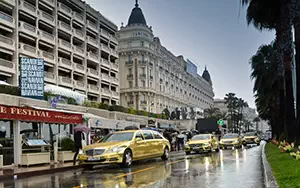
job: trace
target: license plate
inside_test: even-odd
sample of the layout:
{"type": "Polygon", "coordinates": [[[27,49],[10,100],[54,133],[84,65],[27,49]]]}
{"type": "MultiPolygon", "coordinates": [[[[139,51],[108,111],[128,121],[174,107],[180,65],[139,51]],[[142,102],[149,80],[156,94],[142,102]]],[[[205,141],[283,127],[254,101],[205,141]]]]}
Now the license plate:
{"type": "Polygon", "coordinates": [[[201,148],[199,147],[193,147],[193,150],[199,150],[201,148]]]}
{"type": "Polygon", "coordinates": [[[95,161],[100,160],[100,157],[88,157],[88,161],[95,161]]]}

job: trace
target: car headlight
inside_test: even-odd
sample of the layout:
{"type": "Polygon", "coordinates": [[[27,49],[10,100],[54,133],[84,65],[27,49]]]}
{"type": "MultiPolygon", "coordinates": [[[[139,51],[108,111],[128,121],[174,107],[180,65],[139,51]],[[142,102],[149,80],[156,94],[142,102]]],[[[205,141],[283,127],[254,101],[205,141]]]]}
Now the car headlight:
{"type": "Polygon", "coordinates": [[[238,140],[234,140],[234,143],[238,143],[239,141],[238,140]]]}
{"type": "Polygon", "coordinates": [[[84,151],[83,150],[79,150],[79,154],[84,154],[84,151]]]}
{"type": "Polygon", "coordinates": [[[114,147],[106,151],[108,152],[105,153],[116,153],[121,151],[127,147],[125,146],[117,146],[115,147],[114,147]]]}
{"type": "Polygon", "coordinates": [[[222,145],[223,141],[223,140],[221,140],[220,142],[222,145]]]}

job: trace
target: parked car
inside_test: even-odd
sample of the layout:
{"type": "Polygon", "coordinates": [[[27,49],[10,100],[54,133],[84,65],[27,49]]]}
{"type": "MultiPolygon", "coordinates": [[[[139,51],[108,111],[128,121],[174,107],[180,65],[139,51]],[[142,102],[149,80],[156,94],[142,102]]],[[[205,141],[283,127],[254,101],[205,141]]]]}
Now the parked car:
{"type": "Polygon", "coordinates": [[[220,143],[220,148],[226,149],[228,147],[233,147],[238,148],[242,147],[242,140],[241,136],[237,135],[239,134],[232,133],[230,134],[225,134],[221,140],[220,143]]]}
{"type": "Polygon", "coordinates": [[[243,141],[243,145],[245,146],[249,144],[253,144],[260,145],[261,139],[259,135],[255,132],[248,132],[244,134],[243,141]]]}
{"type": "Polygon", "coordinates": [[[164,160],[167,160],[169,157],[170,146],[169,141],[164,138],[161,134],[155,131],[147,130],[129,130],[125,131],[121,131],[109,134],[102,139],[101,142],[84,147],[81,154],[79,154],[79,158],[80,164],[86,169],[92,169],[94,165],[115,163],[120,164],[125,167],[130,167],[133,161],[151,158],[160,157],[164,160]]]}
{"type": "Polygon", "coordinates": [[[217,151],[219,151],[219,144],[218,140],[214,135],[210,134],[198,134],[200,135],[195,135],[192,139],[187,142],[185,146],[185,150],[186,154],[190,154],[192,152],[197,152],[206,151],[210,152],[214,150],[217,151]]]}

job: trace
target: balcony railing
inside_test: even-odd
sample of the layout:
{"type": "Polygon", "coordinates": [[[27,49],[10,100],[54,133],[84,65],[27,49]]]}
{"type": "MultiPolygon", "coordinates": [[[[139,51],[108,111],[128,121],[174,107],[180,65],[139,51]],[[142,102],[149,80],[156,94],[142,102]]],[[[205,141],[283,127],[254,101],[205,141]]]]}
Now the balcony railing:
{"type": "Polygon", "coordinates": [[[42,56],[51,60],[54,60],[54,55],[51,53],[44,51],[42,51],[42,56]]]}
{"type": "Polygon", "coordinates": [[[147,74],[143,73],[139,75],[141,77],[139,78],[146,79],[146,75],[147,74]]]}
{"type": "Polygon", "coordinates": [[[99,91],[99,87],[98,86],[89,84],[88,86],[90,90],[98,92],[99,91]]]}
{"type": "Polygon", "coordinates": [[[90,27],[95,30],[97,30],[97,28],[96,24],[89,20],[87,20],[87,24],[89,28],[90,27]]]}
{"type": "Polygon", "coordinates": [[[125,65],[128,66],[132,66],[133,65],[133,61],[125,61],[125,65]]]}
{"type": "Polygon", "coordinates": [[[14,41],[12,39],[2,35],[0,35],[0,42],[10,45],[14,45],[14,41]]]}
{"type": "Polygon", "coordinates": [[[43,0],[43,1],[52,6],[54,6],[54,0],[43,0]]]}
{"type": "Polygon", "coordinates": [[[127,74],[127,79],[129,80],[133,79],[133,74],[129,74],[128,76],[127,74]]]}
{"type": "Polygon", "coordinates": [[[115,91],[112,91],[112,96],[115,97],[119,97],[119,93],[115,91]]]}
{"type": "Polygon", "coordinates": [[[112,70],[113,69],[118,70],[119,68],[118,64],[114,63],[111,63],[112,70]]]}
{"type": "Polygon", "coordinates": [[[67,15],[71,15],[72,11],[71,9],[62,3],[58,3],[59,10],[60,10],[67,14],[67,15]]]}
{"type": "Polygon", "coordinates": [[[68,84],[72,84],[72,79],[68,77],[63,76],[59,76],[61,81],[68,84]]]}
{"type": "Polygon", "coordinates": [[[87,37],[88,42],[92,42],[91,43],[98,47],[98,41],[92,37],[88,36],[87,37]]]}
{"type": "Polygon", "coordinates": [[[84,70],[84,66],[80,64],[76,63],[76,68],[80,70],[84,70]]]}
{"type": "Polygon", "coordinates": [[[54,21],[54,17],[51,15],[43,11],[41,11],[42,13],[41,12],[42,18],[43,18],[48,21],[50,21],[50,23],[53,23],[54,21]]]}
{"type": "Polygon", "coordinates": [[[141,103],[142,104],[147,104],[147,101],[146,100],[142,100],[141,103]]]}
{"type": "Polygon", "coordinates": [[[108,60],[102,58],[102,64],[107,66],[110,67],[110,64],[108,60]]]}
{"type": "Polygon", "coordinates": [[[0,11],[0,19],[4,20],[8,22],[13,23],[14,21],[13,17],[5,13],[0,11]]]}
{"type": "Polygon", "coordinates": [[[1,66],[12,69],[13,67],[14,69],[14,64],[11,62],[7,60],[3,59],[0,58],[0,66],[1,66]]]}
{"type": "Polygon", "coordinates": [[[102,73],[101,76],[102,80],[106,80],[109,81],[110,80],[110,76],[108,74],[102,73]]]}
{"type": "Polygon", "coordinates": [[[59,57],[59,62],[64,66],[71,67],[72,65],[71,61],[67,59],[59,57]]]}
{"type": "Polygon", "coordinates": [[[100,75],[98,74],[100,73],[96,70],[91,68],[88,68],[87,70],[89,74],[96,76],[100,75]]]}
{"type": "Polygon", "coordinates": [[[73,17],[77,20],[81,22],[83,22],[84,18],[83,15],[77,12],[73,12],[73,17]]]}
{"type": "Polygon", "coordinates": [[[71,30],[71,26],[66,23],[62,21],[58,21],[58,24],[60,28],[65,30],[67,32],[73,32],[71,30]]]}
{"type": "Polygon", "coordinates": [[[59,40],[59,44],[60,44],[65,47],[70,48],[71,48],[71,43],[67,41],[60,39],[59,40]]]}
{"type": "Polygon", "coordinates": [[[112,82],[117,83],[119,83],[119,79],[114,77],[111,77],[112,82]]]}
{"type": "Polygon", "coordinates": [[[128,106],[129,105],[133,105],[134,103],[134,101],[132,99],[131,101],[127,101],[128,106]]]}
{"type": "Polygon", "coordinates": [[[97,62],[98,64],[98,60],[99,58],[97,54],[90,52],[88,52],[87,55],[89,58],[97,62]]]}
{"type": "Polygon", "coordinates": [[[37,28],[27,23],[20,21],[19,23],[20,27],[25,29],[26,30],[36,34],[37,29],[36,31],[36,29],[37,28]]]}
{"type": "Polygon", "coordinates": [[[111,95],[111,93],[109,89],[107,88],[102,88],[102,94],[109,95],[111,95]]]}
{"type": "Polygon", "coordinates": [[[24,50],[32,53],[36,53],[37,52],[35,47],[25,44],[23,44],[23,46],[24,50]]]}
{"type": "Polygon", "coordinates": [[[74,46],[76,52],[77,52],[83,56],[84,55],[83,52],[84,54],[84,49],[79,46],[74,46]]]}
{"type": "Polygon", "coordinates": [[[48,39],[54,42],[53,39],[54,41],[54,35],[51,34],[45,31],[40,31],[40,32],[42,36],[43,37],[48,39]]]}
{"type": "Polygon", "coordinates": [[[110,35],[106,30],[102,29],[100,30],[100,34],[108,39],[109,39],[110,35]]]}
{"type": "Polygon", "coordinates": [[[26,12],[36,14],[36,7],[33,5],[23,0],[19,1],[19,8],[26,12]]]}
{"type": "Polygon", "coordinates": [[[49,72],[46,72],[45,70],[44,75],[45,77],[51,79],[55,79],[55,75],[53,73],[49,72]]]}
{"type": "Polygon", "coordinates": [[[146,61],[140,60],[138,61],[140,66],[146,66],[147,65],[146,61]]]}
{"type": "Polygon", "coordinates": [[[76,79],[75,84],[78,88],[79,87],[84,88],[85,86],[84,82],[78,81],[76,79]]]}
{"type": "Polygon", "coordinates": [[[74,34],[77,35],[82,38],[84,37],[84,35],[82,31],[77,29],[74,29],[74,34]]]}
{"type": "Polygon", "coordinates": [[[109,47],[107,45],[103,44],[101,44],[101,49],[102,49],[107,52],[109,53],[110,51],[109,47]]]}

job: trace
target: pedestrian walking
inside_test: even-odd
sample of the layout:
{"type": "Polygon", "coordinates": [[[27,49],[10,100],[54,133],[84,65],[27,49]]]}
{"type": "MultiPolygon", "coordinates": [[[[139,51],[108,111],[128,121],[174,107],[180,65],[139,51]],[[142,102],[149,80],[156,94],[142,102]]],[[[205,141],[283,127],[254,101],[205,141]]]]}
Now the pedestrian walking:
{"type": "Polygon", "coordinates": [[[77,156],[78,156],[80,150],[82,150],[82,140],[86,139],[85,138],[83,132],[79,131],[77,131],[76,133],[75,131],[74,138],[74,142],[75,152],[73,160],[73,165],[76,165],[77,156]]]}

